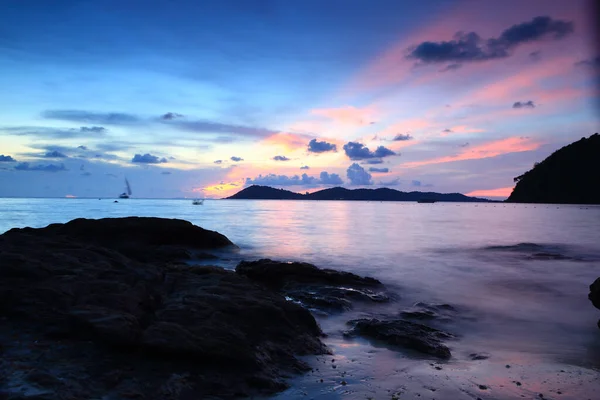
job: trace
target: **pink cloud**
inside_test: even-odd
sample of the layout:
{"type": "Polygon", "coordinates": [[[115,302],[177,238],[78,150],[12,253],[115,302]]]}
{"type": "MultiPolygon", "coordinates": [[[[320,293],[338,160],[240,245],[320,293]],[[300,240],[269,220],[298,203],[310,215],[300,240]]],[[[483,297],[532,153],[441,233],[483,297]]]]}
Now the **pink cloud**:
{"type": "Polygon", "coordinates": [[[541,143],[532,140],[528,138],[520,137],[510,137],[505,139],[490,142],[470,147],[462,151],[455,155],[435,158],[427,160],[404,163],[403,166],[411,168],[427,165],[477,159],[489,158],[509,153],[529,151],[535,150],[541,146],[541,143]]]}
{"type": "Polygon", "coordinates": [[[332,120],[337,123],[354,126],[363,126],[371,124],[375,119],[376,112],[374,107],[369,107],[359,108],[352,106],[346,106],[344,107],[337,108],[315,109],[311,110],[311,114],[324,117],[332,120]]]}
{"type": "Polygon", "coordinates": [[[497,197],[508,198],[512,192],[513,187],[503,187],[505,188],[487,189],[477,190],[470,192],[466,194],[467,196],[482,197],[497,197]]]}

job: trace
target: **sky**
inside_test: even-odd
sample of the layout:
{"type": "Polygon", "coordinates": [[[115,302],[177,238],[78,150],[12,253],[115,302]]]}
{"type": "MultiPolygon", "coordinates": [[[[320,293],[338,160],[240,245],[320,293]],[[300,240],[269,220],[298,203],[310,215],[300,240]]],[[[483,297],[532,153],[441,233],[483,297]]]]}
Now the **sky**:
{"type": "Polygon", "coordinates": [[[377,188],[388,187],[404,191],[458,192],[481,197],[507,198],[514,185],[512,180],[564,145],[600,130],[599,91],[600,61],[589,2],[573,0],[484,1],[468,0],[230,0],[201,2],[193,0],[1,0],[0,9],[0,197],[115,197],[123,191],[125,177],[131,184],[134,197],[169,198],[223,198],[255,183],[301,192],[310,192],[333,186],[377,188]]]}

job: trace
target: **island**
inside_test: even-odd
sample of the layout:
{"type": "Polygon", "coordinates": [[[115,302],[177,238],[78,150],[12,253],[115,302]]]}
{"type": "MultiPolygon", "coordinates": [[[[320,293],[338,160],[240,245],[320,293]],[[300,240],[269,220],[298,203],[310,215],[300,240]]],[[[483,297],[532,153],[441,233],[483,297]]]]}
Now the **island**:
{"type": "Polygon", "coordinates": [[[235,200],[243,199],[248,200],[334,200],[357,201],[405,201],[433,203],[436,202],[493,202],[492,200],[481,198],[471,197],[458,193],[447,193],[425,192],[414,191],[410,192],[404,192],[388,188],[366,189],[348,189],[341,187],[335,187],[321,190],[311,193],[302,194],[282,189],[278,189],[266,186],[252,185],[227,198],[235,200]]]}
{"type": "Polygon", "coordinates": [[[600,158],[600,135],[596,133],[588,138],[583,138],[556,151],[540,163],[535,163],[534,168],[519,176],[514,178],[516,185],[507,201],[518,203],[586,204],[600,204],[600,158]]]}

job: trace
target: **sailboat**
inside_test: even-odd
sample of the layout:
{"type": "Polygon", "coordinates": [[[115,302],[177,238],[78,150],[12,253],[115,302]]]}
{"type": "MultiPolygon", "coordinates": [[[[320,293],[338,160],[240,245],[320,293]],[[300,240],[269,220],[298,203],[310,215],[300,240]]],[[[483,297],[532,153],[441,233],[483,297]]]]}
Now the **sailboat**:
{"type": "Polygon", "coordinates": [[[131,195],[132,193],[130,185],[127,179],[125,177],[125,181],[126,187],[125,192],[119,195],[119,198],[124,199],[128,199],[131,195]]]}

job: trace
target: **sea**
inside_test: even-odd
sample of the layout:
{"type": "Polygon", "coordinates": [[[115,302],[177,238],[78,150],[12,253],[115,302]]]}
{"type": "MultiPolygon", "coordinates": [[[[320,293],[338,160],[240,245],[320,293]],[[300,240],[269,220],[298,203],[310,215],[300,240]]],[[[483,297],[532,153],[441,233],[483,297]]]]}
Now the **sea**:
{"type": "Polygon", "coordinates": [[[324,340],[331,350],[331,355],[303,358],[313,369],[307,374],[288,377],[291,388],[271,398],[278,399],[545,399],[600,399],[600,310],[594,308],[588,299],[589,285],[600,276],[600,207],[588,205],[510,204],[506,203],[435,203],[389,202],[206,200],[203,205],[193,205],[191,200],[126,199],[115,203],[113,199],[11,199],[0,199],[0,234],[14,227],[41,227],[78,218],[145,216],[184,219],[204,228],[219,231],[239,246],[239,250],[222,252],[218,261],[209,261],[225,268],[234,268],[239,261],[269,258],[286,261],[306,261],[323,268],[332,268],[375,277],[384,283],[393,300],[385,305],[359,305],[351,311],[336,315],[314,314],[327,336],[324,340]],[[435,326],[454,334],[456,338],[446,342],[452,352],[451,360],[443,361],[361,339],[346,339],[343,334],[347,321],[356,318],[398,318],[400,312],[414,308],[417,303],[451,305],[454,310],[435,326]]]}

